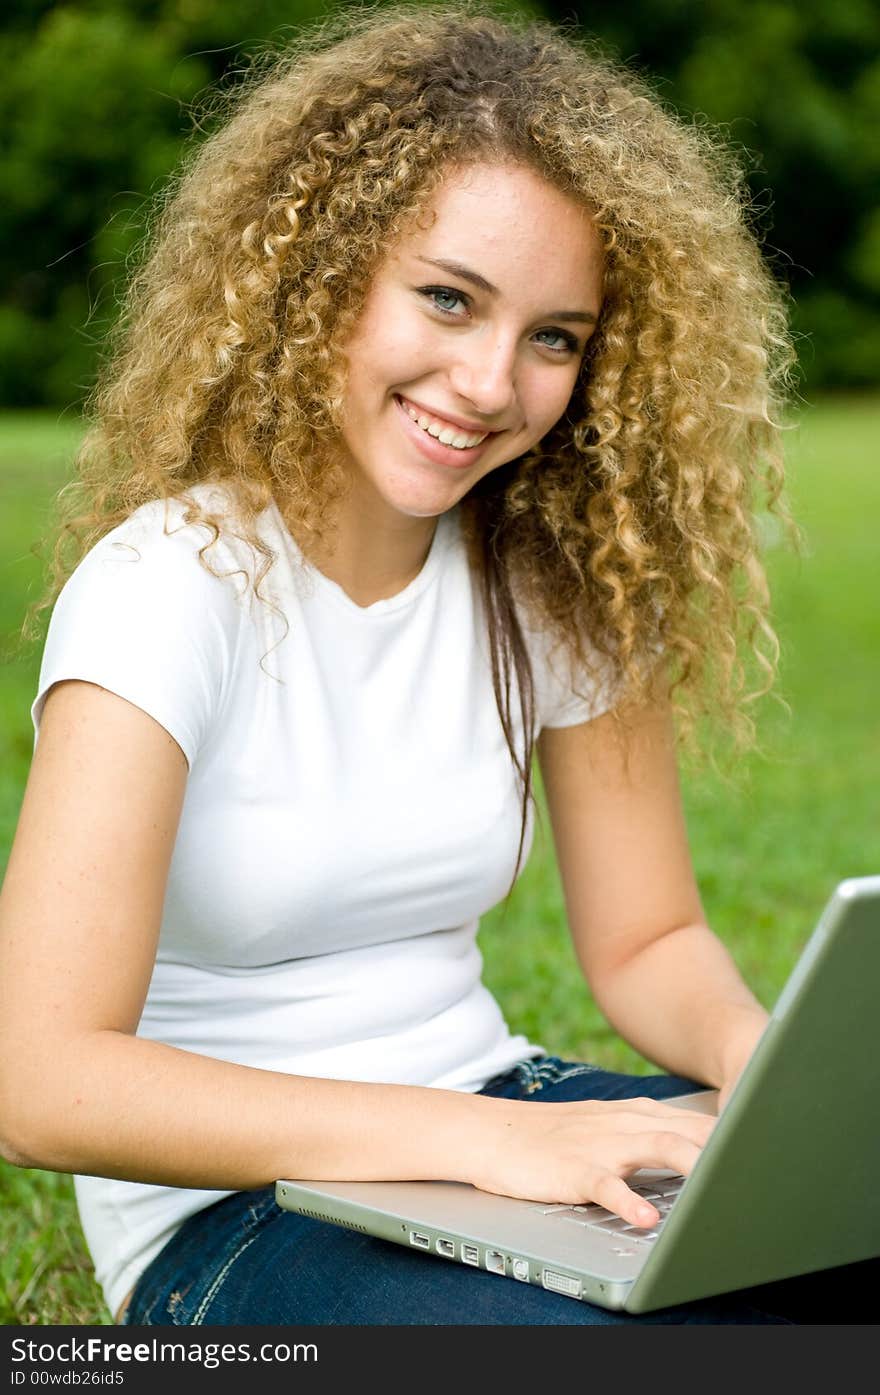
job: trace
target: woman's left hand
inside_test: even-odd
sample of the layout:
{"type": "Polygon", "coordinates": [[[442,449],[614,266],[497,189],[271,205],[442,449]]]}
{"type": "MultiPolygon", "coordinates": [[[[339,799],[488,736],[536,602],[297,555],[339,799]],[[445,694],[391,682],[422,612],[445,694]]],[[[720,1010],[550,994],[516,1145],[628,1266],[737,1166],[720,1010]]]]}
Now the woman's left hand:
{"type": "Polygon", "coordinates": [[[724,1055],[725,1066],[722,1083],[719,1088],[718,1107],[719,1114],[723,1111],[769,1020],[767,1013],[756,1013],[749,1022],[742,1026],[727,1046],[724,1055]]]}

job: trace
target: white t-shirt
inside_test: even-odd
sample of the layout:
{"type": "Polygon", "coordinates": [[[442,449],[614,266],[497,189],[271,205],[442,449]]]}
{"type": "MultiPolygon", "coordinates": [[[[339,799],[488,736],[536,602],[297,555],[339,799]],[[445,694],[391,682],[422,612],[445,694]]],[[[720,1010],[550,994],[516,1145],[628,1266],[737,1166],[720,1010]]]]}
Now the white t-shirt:
{"type": "MultiPolygon", "coordinates": [[[[45,694],[60,679],[83,679],[101,685],[149,713],[180,744],[190,770],[170,872],[156,960],[138,1035],[227,1061],[302,1075],[476,1091],[494,1075],[544,1048],[510,1032],[495,998],[485,989],[476,938],[480,917],[504,897],[513,874],[520,830],[520,797],[494,698],[480,591],[468,565],[456,509],[441,517],[423,570],[400,594],[362,608],[304,559],[274,505],[260,517],[260,533],[278,555],[261,585],[287,619],[257,601],[244,575],[212,576],[196,555],[213,536],[205,526],[184,524],[182,504],[157,500],[140,508],[88,551],[64,586],[52,612],[32,714],[36,746],[45,694]]],[[[80,1177],[75,1188],[84,1232],[111,1313],[184,1218],[227,1193],[80,1177]]],[[[611,706],[607,695],[576,699],[539,634],[528,632],[536,689],[536,728],[582,722],[611,706]]],[[[224,531],[206,555],[215,572],[253,575],[263,558],[224,531]]],[[[198,485],[192,494],[224,506],[217,486],[198,485]]],[[[512,703],[519,743],[519,702],[512,703]]],[[[534,832],[530,815],[524,860],[534,832]]]]}

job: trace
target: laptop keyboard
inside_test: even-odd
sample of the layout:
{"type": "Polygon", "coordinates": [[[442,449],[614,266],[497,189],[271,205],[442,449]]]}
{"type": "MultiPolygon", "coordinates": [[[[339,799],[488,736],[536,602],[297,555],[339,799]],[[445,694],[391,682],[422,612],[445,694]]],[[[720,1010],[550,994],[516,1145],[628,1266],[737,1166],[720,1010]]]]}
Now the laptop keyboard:
{"type": "Polygon", "coordinates": [[[559,1221],[622,1237],[627,1246],[635,1245],[640,1248],[649,1246],[656,1240],[685,1180],[684,1176],[672,1176],[647,1183],[629,1182],[631,1190],[652,1203],[660,1214],[660,1219],[652,1229],[634,1226],[615,1214],[596,1204],[576,1205],[535,1203],[530,1205],[530,1209],[559,1221]]]}

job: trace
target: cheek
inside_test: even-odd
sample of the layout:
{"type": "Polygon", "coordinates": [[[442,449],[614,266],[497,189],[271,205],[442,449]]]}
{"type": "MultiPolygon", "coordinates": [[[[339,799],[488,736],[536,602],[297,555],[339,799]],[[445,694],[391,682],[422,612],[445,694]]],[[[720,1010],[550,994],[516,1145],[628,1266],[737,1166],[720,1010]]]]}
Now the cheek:
{"type": "Polygon", "coordinates": [[[577,372],[573,369],[571,373],[565,373],[560,369],[553,380],[536,385],[532,398],[529,418],[542,435],[546,434],[561,418],[569,405],[577,377],[577,372]]]}
{"type": "Polygon", "coordinates": [[[391,289],[379,285],[367,302],[349,351],[352,374],[360,382],[380,388],[407,381],[412,375],[416,364],[422,365],[434,337],[426,327],[425,320],[406,299],[391,289]]]}
{"type": "Polygon", "coordinates": [[[353,377],[364,390],[386,392],[410,380],[421,370],[426,357],[424,341],[416,335],[397,327],[390,331],[386,327],[366,337],[352,363],[353,377]]]}

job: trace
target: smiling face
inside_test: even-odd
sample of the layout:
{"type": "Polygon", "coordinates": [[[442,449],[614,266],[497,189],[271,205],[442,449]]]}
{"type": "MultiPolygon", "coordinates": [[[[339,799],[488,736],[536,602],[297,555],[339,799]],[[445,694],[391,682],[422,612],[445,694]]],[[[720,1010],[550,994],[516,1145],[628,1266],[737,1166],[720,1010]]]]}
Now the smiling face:
{"type": "Polygon", "coordinates": [[[345,347],[348,374],[342,435],[356,502],[374,516],[387,515],[387,521],[435,517],[453,507],[480,478],[534,446],[561,417],[570,399],[585,347],[601,307],[602,259],[600,239],[586,210],[530,169],[522,166],[480,164],[452,169],[411,231],[398,241],[376,272],[354,331],[345,347]]]}

